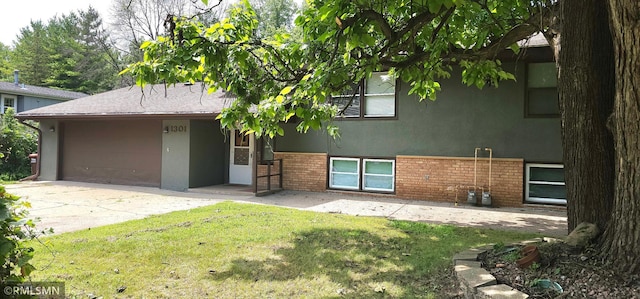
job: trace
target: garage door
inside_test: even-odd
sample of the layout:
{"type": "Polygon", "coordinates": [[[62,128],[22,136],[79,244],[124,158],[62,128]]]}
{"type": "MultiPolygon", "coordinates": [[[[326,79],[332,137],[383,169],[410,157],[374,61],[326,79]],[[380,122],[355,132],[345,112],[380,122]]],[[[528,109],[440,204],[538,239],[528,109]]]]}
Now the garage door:
{"type": "Polygon", "coordinates": [[[61,157],[61,178],[64,180],[129,185],[152,186],[159,187],[161,178],[161,165],[162,125],[160,120],[119,120],[117,121],[71,121],[63,123],[61,157]]]}

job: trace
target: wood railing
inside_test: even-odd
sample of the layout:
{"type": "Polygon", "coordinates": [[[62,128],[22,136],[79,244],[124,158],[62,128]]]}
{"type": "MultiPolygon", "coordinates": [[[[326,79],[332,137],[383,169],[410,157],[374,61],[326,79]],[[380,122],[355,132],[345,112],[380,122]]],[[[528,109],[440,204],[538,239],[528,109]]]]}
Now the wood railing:
{"type": "Polygon", "coordinates": [[[273,160],[264,160],[256,163],[254,171],[255,177],[254,192],[257,196],[270,194],[283,189],[283,169],[282,165],[283,163],[282,159],[275,159],[273,160]]]}

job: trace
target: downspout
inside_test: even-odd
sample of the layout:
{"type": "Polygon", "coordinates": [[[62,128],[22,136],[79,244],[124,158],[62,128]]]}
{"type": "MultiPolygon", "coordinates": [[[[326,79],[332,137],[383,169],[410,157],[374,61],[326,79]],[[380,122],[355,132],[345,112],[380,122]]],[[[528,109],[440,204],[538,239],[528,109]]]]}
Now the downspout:
{"type": "Polygon", "coordinates": [[[35,174],[29,176],[20,180],[20,181],[33,180],[34,180],[38,178],[40,174],[41,162],[41,157],[42,153],[41,149],[42,139],[42,131],[38,128],[31,125],[27,123],[23,119],[19,119],[19,122],[24,125],[38,132],[38,141],[37,148],[38,156],[36,162],[36,170],[35,174]]]}

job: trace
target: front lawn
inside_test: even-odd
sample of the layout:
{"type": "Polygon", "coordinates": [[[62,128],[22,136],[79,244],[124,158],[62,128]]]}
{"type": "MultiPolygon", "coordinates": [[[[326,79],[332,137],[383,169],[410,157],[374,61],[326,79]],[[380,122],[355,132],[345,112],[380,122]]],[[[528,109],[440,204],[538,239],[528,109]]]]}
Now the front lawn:
{"type": "Polygon", "coordinates": [[[49,280],[66,282],[66,293],[81,298],[92,296],[110,298],[327,298],[333,297],[360,298],[443,298],[455,283],[451,278],[451,258],[454,253],[475,246],[490,243],[508,243],[537,236],[529,234],[389,220],[377,218],[308,212],[285,208],[226,202],[208,207],[171,213],[128,222],[43,238],[49,249],[37,244],[34,263],[38,270],[31,275],[35,281],[49,280]]]}

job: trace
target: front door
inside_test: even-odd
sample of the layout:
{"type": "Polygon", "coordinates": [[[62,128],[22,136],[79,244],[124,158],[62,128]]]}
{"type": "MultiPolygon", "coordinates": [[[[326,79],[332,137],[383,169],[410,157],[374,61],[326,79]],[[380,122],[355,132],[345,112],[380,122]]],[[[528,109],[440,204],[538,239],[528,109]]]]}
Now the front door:
{"type": "Polygon", "coordinates": [[[252,185],[253,151],[254,136],[253,134],[245,135],[238,130],[234,130],[230,141],[230,150],[229,183],[233,184],[252,185]]]}

